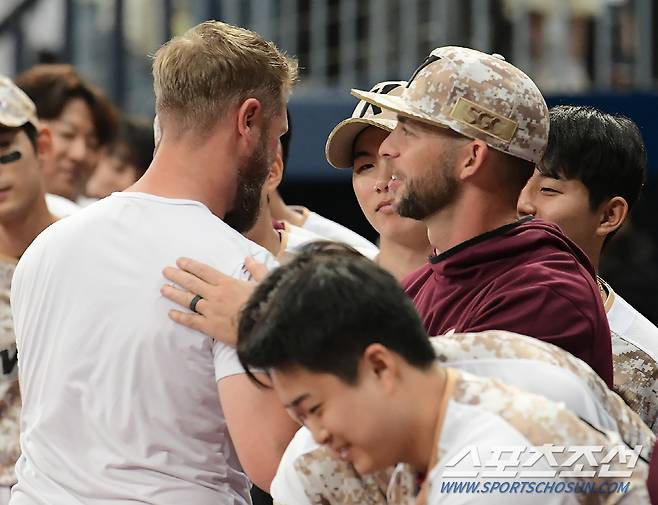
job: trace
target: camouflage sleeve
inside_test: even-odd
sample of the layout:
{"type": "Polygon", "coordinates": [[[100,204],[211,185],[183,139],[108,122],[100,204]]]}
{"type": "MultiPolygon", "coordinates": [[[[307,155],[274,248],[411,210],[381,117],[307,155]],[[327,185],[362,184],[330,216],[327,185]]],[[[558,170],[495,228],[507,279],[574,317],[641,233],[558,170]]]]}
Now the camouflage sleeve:
{"type": "Polygon", "coordinates": [[[639,415],[646,425],[652,429],[653,433],[658,435],[658,363],[648,354],[619,335],[613,332],[612,336],[614,381],[614,389],[632,409],[639,415]]]}
{"type": "Polygon", "coordinates": [[[322,447],[296,458],[294,466],[303,484],[305,492],[313,505],[387,505],[386,493],[391,475],[390,471],[382,474],[362,476],[358,474],[352,465],[333,457],[328,449],[322,447]]]}

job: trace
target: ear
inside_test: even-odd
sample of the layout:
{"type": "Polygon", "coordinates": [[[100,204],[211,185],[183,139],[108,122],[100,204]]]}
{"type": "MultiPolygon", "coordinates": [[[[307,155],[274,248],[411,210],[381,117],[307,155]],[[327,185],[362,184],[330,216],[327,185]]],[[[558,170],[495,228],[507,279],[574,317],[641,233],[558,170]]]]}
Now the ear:
{"type": "Polygon", "coordinates": [[[458,176],[460,180],[465,180],[477,174],[489,155],[489,146],[484,142],[477,139],[473,139],[466,144],[460,151],[463,149],[462,153],[458,158],[458,176]]]}
{"type": "Polygon", "coordinates": [[[368,346],[363,353],[361,363],[362,369],[362,373],[375,378],[376,382],[383,388],[386,393],[391,394],[396,388],[400,370],[398,362],[399,357],[383,345],[376,343],[368,346]]]}
{"type": "Polygon", "coordinates": [[[628,205],[626,201],[623,197],[617,196],[600,205],[600,221],[596,231],[597,235],[604,238],[606,236],[620,228],[628,214],[628,205]]]}
{"type": "Polygon", "coordinates": [[[53,142],[51,130],[47,127],[42,125],[38,129],[36,146],[37,148],[37,157],[42,163],[51,155],[53,142]]]}
{"type": "Polygon", "coordinates": [[[239,106],[237,114],[237,123],[239,135],[249,139],[253,139],[262,115],[263,111],[262,105],[258,99],[252,98],[248,98],[239,106]]]}
{"type": "Polygon", "coordinates": [[[268,194],[276,190],[280,184],[282,180],[283,176],[283,169],[282,150],[280,142],[279,142],[276,155],[270,167],[270,171],[267,179],[265,183],[266,192],[268,194]]]}

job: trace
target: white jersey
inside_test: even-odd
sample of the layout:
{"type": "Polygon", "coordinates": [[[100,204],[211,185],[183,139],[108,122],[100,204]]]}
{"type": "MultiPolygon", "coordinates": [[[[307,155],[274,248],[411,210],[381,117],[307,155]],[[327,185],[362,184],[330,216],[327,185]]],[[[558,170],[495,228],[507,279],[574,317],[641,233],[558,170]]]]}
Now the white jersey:
{"type": "Polygon", "coordinates": [[[117,193],[49,227],[35,240],[20,260],[12,284],[12,308],[19,355],[19,374],[23,399],[21,445],[22,455],[16,467],[18,482],[12,493],[11,505],[92,505],[144,503],[162,505],[249,504],[249,485],[231,442],[217,391],[217,380],[244,372],[234,350],[200,333],[175,324],[166,314],[175,305],[160,295],[163,268],[182,256],[194,257],[233,277],[245,279],[242,260],[249,255],[272,266],[271,256],[218,219],[202,203],[128,192],[117,193]]]}
{"type": "Polygon", "coordinates": [[[604,303],[612,337],[613,366],[614,376],[614,389],[657,435],[658,433],[658,328],[620,296],[613,291],[611,287],[602,281],[608,292],[607,298],[604,303]]]}
{"type": "MultiPolygon", "coordinates": [[[[631,447],[642,445],[642,456],[648,459],[656,438],[637,415],[614,392],[610,391],[597,374],[586,364],[560,348],[536,339],[504,331],[488,331],[479,333],[453,334],[431,338],[432,345],[442,366],[466,371],[482,377],[496,378],[525,391],[543,396],[553,401],[562,403],[572,412],[593,426],[618,433],[621,440],[631,447]]],[[[301,428],[287,447],[271,486],[271,493],[276,503],[283,505],[310,505],[311,501],[305,495],[304,488],[308,485],[299,466],[305,455],[312,453],[320,448],[307,428],[301,428]]],[[[405,490],[409,487],[392,481],[378,488],[387,496],[399,497],[385,500],[389,504],[400,503],[400,486],[405,490]]],[[[368,476],[353,476],[350,493],[354,496],[374,487],[368,476]]],[[[343,482],[350,482],[344,477],[343,482]]]]}
{"type": "Polygon", "coordinates": [[[287,262],[297,255],[304,246],[313,242],[326,240],[326,239],[310,231],[286,222],[281,222],[281,228],[276,230],[279,232],[281,240],[281,248],[279,253],[276,258],[279,262],[283,263],[287,262]]]}
{"type": "MultiPolygon", "coordinates": [[[[306,428],[302,428],[293,439],[281,462],[290,471],[278,472],[271,486],[271,493],[275,503],[281,505],[307,505],[315,503],[338,505],[369,503],[378,505],[451,504],[487,503],[494,504],[559,504],[604,503],[604,494],[599,502],[582,494],[542,492],[547,486],[566,486],[570,481],[557,475],[538,478],[495,479],[506,481],[507,490],[516,485],[517,491],[499,494],[481,474],[473,474],[464,480],[466,473],[491,469],[475,467],[472,453],[465,455],[464,449],[475,448],[482,463],[489,463],[496,447],[519,447],[527,449],[519,459],[529,463],[518,470],[526,472],[551,472],[546,458],[538,458],[531,464],[532,448],[550,444],[558,446],[600,445],[613,448],[623,443],[615,434],[607,435],[589,426],[559,404],[506,385],[497,380],[474,376],[454,369],[447,369],[449,378],[436,427],[439,432],[436,454],[427,478],[429,488],[424,501],[416,497],[416,473],[407,465],[368,475],[358,475],[351,464],[335,458],[328,449],[315,443],[306,428]],[[470,485],[459,492],[455,486],[465,482],[470,485]],[[444,475],[445,470],[460,473],[460,477],[444,475]],[[523,490],[519,481],[526,481],[523,490]]],[[[611,478],[610,481],[632,481],[629,495],[624,497],[623,503],[645,504],[647,464],[639,460],[630,479],[611,478]]],[[[566,461],[574,455],[568,452],[555,458],[562,464],[560,470],[576,470],[581,460],[566,461]]],[[[607,452],[595,455],[599,462],[607,452]]],[[[509,455],[501,456],[501,460],[509,460],[509,455]]],[[[618,469],[624,466],[613,460],[618,469]]],[[[577,485],[577,478],[570,482],[577,485]]]]}
{"type": "MultiPolygon", "coordinates": [[[[298,254],[304,246],[317,241],[324,241],[328,239],[310,230],[296,226],[287,222],[282,222],[283,229],[279,231],[281,235],[281,250],[277,258],[280,262],[286,262],[298,254]]],[[[359,246],[352,246],[360,253],[373,261],[379,252],[377,248],[359,246]]]]}
{"type": "Polygon", "coordinates": [[[81,206],[66,198],[55,194],[46,193],[45,197],[47,206],[50,213],[59,218],[65,217],[75,213],[81,209],[81,206]]]}
{"type": "Polygon", "coordinates": [[[328,219],[303,207],[292,207],[303,214],[304,220],[301,228],[308,230],[328,240],[336,241],[345,243],[353,247],[370,259],[374,259],[379,253],[377,246],[358,234],[344,226],[328,219]]]}
{"type": "Polygon", "coordinates": [[[428,488],[427,505],[506,504],[583,504],[626,503],[636,505],[648,503],[646,483],[648,464],[638,459],[630,477],[614,477],[615,472],[627,470],[626,456],[610,459],[610,475],[604,476],[598,471],[596,485],[603,490],[630,482],[628,494],[612,495],[611,499],[604,493],[570,493],[556,491],[571,486],[594,485],[594,480],[552,474],[553,469],[563,473],[592,470],[596,473],[601,464],[606,462],[606,455],[623,445],[617,434],[601,432],[584,422],[561,404],[507,385],[497,380],[476,376],[454,369],[447,369],[448,377],[445,394],[448,399],[441,406],[434,440],[438,440],[426,484],[428,488]],[[513,470],[510,477],[485,478],[484,473],[494,473],[491,461],[524,461],[523,466],[502,467],[501,470],[513,470]],[[534,451],[547,443],[568,449],[552,454],[560,467],[550,465],[548,457],[533,458],[534,451]],[[593,454],[591,461],[576,455],[570,450],[582,446],[603,446],[603,452],[593,454]],[[522,448],[518,456],[497,452],[502,448],[522,448]],[[495,481],[505,485],[506,492],[494,492],[495,481]],[[547,472],[543,477],[531,477],[532,472],[547,472]],[[464,456],[465,447],[477,452],[464,456]],[[470,485],[470,491],[464,492],[464,484],[470,485]]]}

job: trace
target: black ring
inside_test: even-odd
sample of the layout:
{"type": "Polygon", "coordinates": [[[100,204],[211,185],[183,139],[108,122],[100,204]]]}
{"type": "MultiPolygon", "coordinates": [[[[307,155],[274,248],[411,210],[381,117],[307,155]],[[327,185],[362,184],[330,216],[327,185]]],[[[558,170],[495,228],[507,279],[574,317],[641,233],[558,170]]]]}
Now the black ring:
{"type": "Polygon", "coordinates": [[[192,299],[189,305],[189,309],[194,312],[198,314],[198,312],[196,309],[196,307],[199,301],[203,299],[201,295],[196,294],[192,299]]]}

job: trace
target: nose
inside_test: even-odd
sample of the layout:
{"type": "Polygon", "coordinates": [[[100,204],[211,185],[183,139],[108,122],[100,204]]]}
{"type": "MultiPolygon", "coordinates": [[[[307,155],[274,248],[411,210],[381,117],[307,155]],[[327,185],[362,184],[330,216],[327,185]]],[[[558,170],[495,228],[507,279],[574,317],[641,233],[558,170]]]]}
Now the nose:
{"type": "Polygon", "coordinates": [[[327,445],[331,440],[331,436],[328,430],[323,427],[316,421],[311,421],[307,420],[305,424],[306,426],[311,432],[315,441],[321,445],[327,445]]]}
{"type": "Polygon", "coordinates": [[[531,196],[531,188],[527,184],[522,191],[517,202],[517,214],[520,216],[525,216],[530,215],[534,216],[536,213],[536,209],[531,196]]]}
{"type": "Polygon", "coordinates": [[[374,185],[374,189],[376,193],[385,193],[389,191],[389,184],[391,179],[390,175],[386,174],[388,175],[384,178],[385,177],[378,177],[374,185]]]}
{"type": "Polygon", "coordinates": [[[79,162],[84,162],[88,154],[86,142],[83,136],[77,135],[71,142],[68,152],[69,157],[73,160],[79,162]]]}
{"type": "Polygon", "coordinates": [[[385,159],[398,156],[399,154],[398,149],[397,151],[395,140],[398,127],[396,127],[383,141],[380,145],[378,152],[379,156],[385,159]]]}

